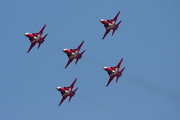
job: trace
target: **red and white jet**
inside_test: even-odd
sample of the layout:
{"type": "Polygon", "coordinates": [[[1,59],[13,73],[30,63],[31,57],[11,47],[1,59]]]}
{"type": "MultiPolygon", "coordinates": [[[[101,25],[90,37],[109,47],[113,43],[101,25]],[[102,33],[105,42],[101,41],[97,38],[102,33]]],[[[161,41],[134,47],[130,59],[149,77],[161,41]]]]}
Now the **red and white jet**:
{"type": "Polygon", "coordinates": [[[111,28],[113,30],[112,35],[112,37],[115,31],[116,29],[117,31],[118,26],[122,21],[122,19],[119,23],[115,24],[115,23],[120,12],[120,10],[115,17],[113,18],[115,19],[107,20],[107,21],[103,19],[100,20],[101,23],[105,25],[104,26],[106,30],[106,31],[102,39],[104,39],[106,35],[110,32],[111,28]]]}
{"type": "Polygon", "coordinates": [[[70,98],[69,99],[69,103],[71,99],[75,94],[75,93],[78,88],[78,86],[73,92],[72,90],[76,81],[77,81],[77,77],[75,80],[71,85],[72,86],[61,88],[63,87],[57,87],[56,89],[61,92],[63,98],[62,99],[58,106],[60,106],[65,99],[69,96],[70,98]]]}
{"type": "Polygon", "coordinates": [[[29,38],[29,39],[31,43],[31,45],[27,53],[29,53],[31,49],[35,46],[36,43],[39,43],[38,48],[38,50],[41,44],[42,42],[43,44],[45,37],[49,34],[47,34],[42,38],[41,36],[43,32],[45,27],[47,26],[45,24],[44,27],[38,32],[40,33],[31,33],[33,34],[29,33],[25,33],[24,35],[29,38]]]}
{"type": "Polygon", "coordinates": [[[63,49],[62,51],[67,54],[67,55],[69,59],[69,60],[65,68],[67,68],[68,65],[75,59],[76,59],[75,65],[76,65],[78,61],[82,56],[82,55],[85,51],[85,50],[81,53],[78,52],[80,51],[82,44],[83,46],[84,41],[82,41],[82,43],[75,49],[69,49],[71,50],[67,49],[63,49]]]}
{"type": "Polygon", "coordinates": [[[120,62],[119,62],[117,66],[112,67],[108,68],[110,67],[104,67],[103,69],[108,72],[108,73],[110,77],[110,78],[106,86],[107,87],[111,81],[112,81],[115,76],[117,77],[116,82],[116,84],[119,78],[120,76],[121,78],[122,73],[125,68],[125,66],[120,72],[119,69],[121,64],[123,60],[123,57],[120,62]]]}

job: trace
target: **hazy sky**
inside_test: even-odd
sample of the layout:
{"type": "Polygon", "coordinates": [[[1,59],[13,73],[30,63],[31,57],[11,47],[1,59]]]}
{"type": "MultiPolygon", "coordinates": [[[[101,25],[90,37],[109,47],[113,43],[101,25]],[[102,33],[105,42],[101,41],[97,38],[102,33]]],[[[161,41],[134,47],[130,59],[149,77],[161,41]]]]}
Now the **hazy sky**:
{"type": "Polygon", "coordinates": [[[180,1],[178,0],[116,0],[91,0],[87,1],[81,0],[71,1],[53,0],[49,1],[45,0],[34,0],[30,1],[16,0],[2,0],[0,6],[0,34],[1,38],[0,51],[0,120],[58,120],[110,120],[114,119],[121,120],[180,120],[180,62],[180,1]],[[30,43],[28,38],[23,35],[27,32],[39,32],[45,23],[47,25],[42,36],[49,33],[39,50],[37,45],[28,53],[25,52],[29,50],[30,43]],[[116,66],[123,56],[124,59],[120,69],[126,67],[122,75],[117,83],[113,80],[108,87],[105,87],[109,79],[107,72],[103,70],[103,66],[116,66]],[[61,51],[65,48],[69,49],[78,47],[78,46],[83,40],[85,41],[81,49],[86,51],[76,65],[74,60],[66,69],[62,68],[67,64],[68,59],[66,54],[61,51]],[[78,78],[74,88],[79,87],[79,88],[69,104],[67,98],[60,107],[57,106],[62,98],[61,93],[55,89],[59,86],[63,87],[68,86],[76,79],[74,78],[78,78]],[[108,34],[104,40],[101,40],[105,32],[104,25],[100,23],[100,19],[112,19],[120,10],[121,12],[116,22],[122,21],[117,30],[112,37],[112,31],[108,34]]]}

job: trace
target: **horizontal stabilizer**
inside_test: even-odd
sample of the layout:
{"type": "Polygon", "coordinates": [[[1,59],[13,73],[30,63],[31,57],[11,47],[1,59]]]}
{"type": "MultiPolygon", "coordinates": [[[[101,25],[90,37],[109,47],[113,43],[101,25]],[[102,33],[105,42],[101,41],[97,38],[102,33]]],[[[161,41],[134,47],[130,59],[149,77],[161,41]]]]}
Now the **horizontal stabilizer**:
{"type": "Polygon", "coordinates": [[[120,71],[122,73],[124,71],[125,67],[120,71]]]}
{"type": "Polygon", "coordinates": [[[122,21],[122,20],[117,24],[117,28],[119,25],[122,21]]]}
{"type": "Polygon", "coordinates": [[[79,87],[75,89],[74,92],[75,93],[79,87]]]}

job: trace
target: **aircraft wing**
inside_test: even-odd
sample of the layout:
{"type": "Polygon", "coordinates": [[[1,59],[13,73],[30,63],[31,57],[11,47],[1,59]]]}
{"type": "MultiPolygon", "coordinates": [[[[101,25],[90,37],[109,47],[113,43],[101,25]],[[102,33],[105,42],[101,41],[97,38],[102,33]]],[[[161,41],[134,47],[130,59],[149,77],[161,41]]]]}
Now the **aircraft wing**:
{"type": "Polygon", "coordinates": [[[67,96],[63,96],[62,100],[61,101],[58,106],[60,106],[65,99],[67,98],[67,96]]]}
{"type": "Polygon", "coordinates": [[[41,30],[40,30],[38,34],[40,34],[40,36],[41,36],[46,26],[46,23],[41,30]]]}
{"type": "Polygon", "coordinates": [[[110,32],[111,29],[108,29],[107,31],[107,28],[105,33],[102,39],[104,39],[106,35],[110,32]]]}
{"type": "Polygon", "coordinates": [[[69,60],[65,68],[67,68],[70,63],[75,59],[73,58],[69,58],[69,60]]]}
{"type": "Polygon", "coordinates": [[[108,87],[108,86],[112,80],[113,80],[114,76],[111,76],[109,79],[108,83],[107,83],[106,87],[108,87]]]}
{"type": "Polygon", "coordinates": [[[114,18],[113,20],[115,23],[120,13],[120,10],[114,18]]]}
{"type": "Polygon", "coordinates": [[[118,71],[123,60],[123,58],[122,58],[116,67],[118,68],[118,71]]]}
{"type": "Polygon", "coordinates": [[[76,81],[77,81],[77,78],[76,78],[73,83],[72,83],[70,87],[71,89],[72,90],[76,81]]]}
{"type": "Polygon", "coordinates": [[[29,53],[31,49],[35,46],[36,42],[32,42],[34,43],[31,43],[31,45],[27,53],[29,53]]]}
{"type": "Polygon", "coordinates": [[[80,51],[82,44],[83,46],[84,41],[82,41],[82,43],[78,46],[76,50],[78,50],[79,53],[79,49],[80,51]]]}

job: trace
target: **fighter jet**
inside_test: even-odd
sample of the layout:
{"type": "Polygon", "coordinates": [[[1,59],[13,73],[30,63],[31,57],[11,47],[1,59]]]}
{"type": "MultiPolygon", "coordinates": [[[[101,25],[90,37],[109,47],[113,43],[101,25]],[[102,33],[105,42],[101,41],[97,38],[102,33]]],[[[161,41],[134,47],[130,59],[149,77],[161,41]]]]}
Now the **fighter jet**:
{"type": "Polygon", "coordinates": [[[110,32],[111,28],[113,30],[112,35],[112,37],[115,31],[115,29],[116,31],[119,25],[122,21],[122,20],[118,23],[117,24],[115,23],[119,14],[120,14],[120,10],[115,17],[113,18],[115,19],[107,20],[107,21],[103,19],[100,20],[101,23],[105,25],[104,26],[106,30],[106,31],[102,39],[104,39],[106,35],[110,32]]]}
{"type": "Polygon", "coordinates": [[[78,52],[80,51],[82,44],[83,46],[84,41],[82,41],[82,43],[75,49],[69,49],[71,50],[67,49],[63,49],[62,51],[67,54],[67,55],[69,59],[69,60],[66,66],[64,67],[67,68],[70,63],[75,59],[76,59],[75,65],[76,65],[78,61],[82,56],[82,55],[85,51],[85,50],[81,53],[78,52]]]}
{"type": "Polygon", "coordinates": [[[125,66],[120,72],[119,69],[121,64],[123,60],[123,57],[120,62],[119,62],[117,66],[112,67],[108,68],[110,67],[104,67],[103,69],[108,72],[108,73],[110,77],[108,82],[106,86],[107,88],[109,84],[111,82],[115,76],[117,77],[116,82],[116,84],[119,78],[120,76],[121,78],[122,73],[125,68],[125,66]]]}
{"type": "Polygon", "coordinates": [[[39,43],[38,48],[39,50],[40,45],[43,43],[45,38],[48,34],[47,34],[43,37],[41,37],[42,33],[43,33],[44,29],[46,26],[45,24],[44,27],[37,33],[31,33],[33,34],[29,33],[25,33],[24,35],[29,38],[29,39],[31,43],[31,45],[27,53],[29,53],[31,49],[35,46],[36,43],[39,43]]]}
{"type": "Polygon", "coordinates": [[[69,103],[71,99],[75,94],[75,93],[78,88],[78,86],[73,92],[72,88],[73,90],[74,85],[77,80],[77,77],[75,80],[71,85],[72,86],[66,87],[57,87],[56,89],[61,92],[63,98],[62,99],[58,106],[60,106],[65,99],[69,96],[70,98],[69,99],[69,103]]]}

